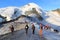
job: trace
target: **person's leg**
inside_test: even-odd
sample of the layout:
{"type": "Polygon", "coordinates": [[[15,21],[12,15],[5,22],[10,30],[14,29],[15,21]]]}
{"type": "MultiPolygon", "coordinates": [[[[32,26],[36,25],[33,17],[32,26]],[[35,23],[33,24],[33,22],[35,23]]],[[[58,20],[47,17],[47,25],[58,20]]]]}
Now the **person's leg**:
{"type": "Polygon", "coordinates": [[[26,35],[28,33],[28,29],[26,29],[26,35]]]}
{"type": "Polygon", "coordinates": [[[35,32],[35,30],[33,30],[33,35],[35,32]]]}
{"type": "Polygon", "coordinates": [[[41,37],[42,35],[42,29],[40,29],[39,34],[41,37]]]}
{"type": "Polygon", "coordinates": [[[13,35],[13,30],[11,30],[11,34],[13,35]]]}

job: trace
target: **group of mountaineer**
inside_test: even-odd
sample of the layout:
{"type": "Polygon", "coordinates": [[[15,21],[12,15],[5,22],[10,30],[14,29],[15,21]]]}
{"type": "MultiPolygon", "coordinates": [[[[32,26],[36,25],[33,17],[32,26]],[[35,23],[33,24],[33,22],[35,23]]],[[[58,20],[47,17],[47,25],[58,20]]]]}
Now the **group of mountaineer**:
{"type": "MultiPolygon", "coordinates": [[[[40,27],[39,34],[41,37],[43,33],[43,26],[40,22],[40,27]]],[[[36,33],[35,32],[35,26],[36,25],[32,24],[32,34],[36,33]]],[[[27,35],[29,27],[27,23],[25,27],[26,33],[27,35]]],[[[46,29],[50,29],[50,28],[47,24],[44,28],[44,29],[48,30],[46,29]]]]}
{"type": "MultiPolygon", "coordinates": [[[[45,30],[51,29],[51,27],[47,25],[43,26],[43,24],[41,22],[39,26],[40,27],[39,34],[41,37],[43,34],[43,29],[47,29],[45,30]]],[[[26,34],[28,34],[29,25],[27,24],[26,23],[25,28],[26,34]]],[[[32,34],[35,34],[35,26],[36,25],[32,24],[32,29],[31,27],[32,31],[32,34]]],[[[13,24],[10,28],[10,29],[13,34],[14,30],[13,24]]],[[[59,30],[54,30],[56,32],[59,30]]]]}
{"type": "MultiPolygon", "coordinates": [[[[25,27],[26,33],[27,35],[29,27],[27,23],[25,27]]],[[[32,25],[32,32],[34,35],[35,31],[35,27],[33,23],[32,25]]]]}
{"type": "MultiPolygon", "coordinates": [[[[42,23],[40,23],[39,28],[40,26],[39,35],[42,36],[43,35],[43,31],[44,29],[47,30],[51,30],[52,28],[48,25],[44,25],[44,27],[42,23]]],[[[36,25],[32,24],[32,34],[35,34],[35,26],[36,25]]],[[[28,31],[29,27],[27,23],[25,27],[26,33],[27,35],[28,31]]],[[[59,31],[55,29],[53,29],[53,31],[58,33],[59,31]]]]}

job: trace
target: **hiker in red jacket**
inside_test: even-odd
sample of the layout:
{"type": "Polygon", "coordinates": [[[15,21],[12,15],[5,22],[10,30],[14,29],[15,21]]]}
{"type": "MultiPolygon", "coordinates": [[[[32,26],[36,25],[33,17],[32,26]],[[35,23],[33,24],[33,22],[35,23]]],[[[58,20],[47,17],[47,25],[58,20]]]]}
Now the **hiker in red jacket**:
{"type": "Polygon", "coordinates": [[[35,27],[33,23],[32,25],[32,29],[33,33],[32,31],[33,35],[35,32],[35,27]]]}
{"type": "Polygon", "coordinates": [[[46,30],[51,28],[51,27],[47,25],[43,28],[45,29],[46,29],[46,30]]]}

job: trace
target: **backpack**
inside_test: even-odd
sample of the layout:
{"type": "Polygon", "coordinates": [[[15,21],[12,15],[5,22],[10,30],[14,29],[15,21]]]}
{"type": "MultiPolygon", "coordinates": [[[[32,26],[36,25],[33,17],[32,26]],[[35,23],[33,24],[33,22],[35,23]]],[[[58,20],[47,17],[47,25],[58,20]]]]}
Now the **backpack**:
{"type": "Polygon", "coordinates": [[[28,29],[30,27],[27,25],[26,24],[25,29],[28,29]]]}

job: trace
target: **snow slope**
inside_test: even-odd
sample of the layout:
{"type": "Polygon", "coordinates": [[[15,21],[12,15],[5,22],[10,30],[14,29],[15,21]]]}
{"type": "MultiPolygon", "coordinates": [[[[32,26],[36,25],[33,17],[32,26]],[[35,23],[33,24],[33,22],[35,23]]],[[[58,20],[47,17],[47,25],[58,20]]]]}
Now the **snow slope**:
{"type": "MultiPolygon", "coordinates": [[[[32,10],[32,8],[35,8],[37,11],[38,12],[40,13],[42,11],[38,11],[42,8],[38,6],[38,5],[34,3],[30,3],[20,8],[23,12],[30,10],[32,10]]],[[[25,14],[24,12],[23,15],[25,14]]]]}
{"type": "MultiPolygon", "coordinates": [[[[4,8],[0,8],[0,15],[7,18],[5,18],[7,22],[8,21],[15,19],[21,15],[21,11],[16,7],[8,7],[4,8]]],[[[0,22],[3,22],[1,20],[5,20],[3,19],[0,20],[0,22]]]]}
{"type": "Polygon", "coordinates": [[[19,8],[19,7],[6,7],[6,8],[0,8],[0,14],[2,17],[0,17],[1,20],[0,20],[0,22],[4,22],[2,20],[6,20],[6,21],[9,21],[18,18],[19,16],[21,16],[21,15],[26,15],[26,12],[28,13],[28,16],[33,15],[33,14],[36,14],[33,16],[38,15],[38,18],[40,16],[40,13],[43,11],[40,11],[41,9],[37,4],[34,3],[30,3],[22,7],[19,8]],[[36,10],[36,13],[35,13],[36,10]],[[28,11],[28,12],[27,11],[28,11]],[[2,18],[3,17],[3,18],[2,18]],[[4,18],[4,19],[3,19],[4,18]]]}
{"type": "Polygon", "coordinates": [[[46,19],[47,21],[48,22],[52,24],[54,24],[60,26],[59,22],[60,24],[60,15],[56,12],[51,11],[46,14],[50,17],[46,19]],[[50,20],[50,21],[49,22],[49,20],[50,20]]]}

